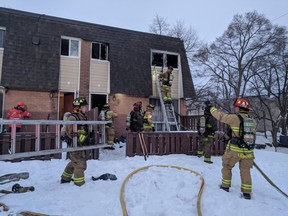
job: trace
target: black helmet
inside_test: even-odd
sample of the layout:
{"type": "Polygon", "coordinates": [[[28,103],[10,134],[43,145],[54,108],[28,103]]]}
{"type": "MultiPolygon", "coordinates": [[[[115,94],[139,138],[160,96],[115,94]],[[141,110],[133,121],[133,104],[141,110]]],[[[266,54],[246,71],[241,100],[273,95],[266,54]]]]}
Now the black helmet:
{"type": "Polygon", "coordinates": [[[88,105],[88,104],[85,98],[75,98],[73,101],[73,106],[83,106],[88,105]]]}

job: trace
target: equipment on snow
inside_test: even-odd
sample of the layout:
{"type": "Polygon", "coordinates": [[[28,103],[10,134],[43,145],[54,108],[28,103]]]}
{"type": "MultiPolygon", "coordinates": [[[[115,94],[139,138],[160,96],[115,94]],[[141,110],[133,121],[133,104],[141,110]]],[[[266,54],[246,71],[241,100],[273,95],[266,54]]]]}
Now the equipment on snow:
{"type": "MultiPolygon", "coordinates": [[[[37,212],[27,211],[23,211],[19,213],[17,213],[17,215],[22,216],[48,216],[50,215],[41,213],[37,212]]],[[[51,214],[50,216],[52,216],[51,214]]]]}
{"type": "Polygon", "coordinates": [[[139,137],[140,144],[143,154],[145,161],[147,160],[147,157],[149,157],[147,147],[145,142],[143,133],[138,133],[138,137],[139,137]]]}
{"type": "Polygon", "coordinates": [[[36,189],[32,186],[26,187],[24,187],[19,184],[14,184],[12,187],[11,191],[7,190],[0,190],[0,193],[6,194],[17,193],[24,193],[30,191],[32,192],[36,189]]]}
{"type": "Polygon", "coordinates": [[[9,207],[5,204],[4,203],[0,203],[0,207],[3,207],[3,211],[9,211],[9,207]]]}
{"type": "Polygon", "coordinates": [[[265,174],[255,162],[254,160],[253,163],[253,164],[256,168],[261,174],[269,183],[271,186],[272,186],[279,192],[287,198],[288,198],[288,194],[287,194],[280,189],[275,183],[271,181],[267,175],[265,174]]]}
{"type": "Polygon", "coordinates": [[[104,174],[103,174],[98,177],[96,177],[92,176],[92,180],[94,181],[101,180],[117,180],[117,179],[116,175],[108,173],[104,174]]]}
{"type": "Polygon", "coordinates": [[[0,185],[3,184],[4,184],[15,181],[19,181],[21,179],[28,179],[29,177],[29,173],[27,172],[22,172],[20,173],[14,173],[8,174],[1,176],[0,177],[0,185]]]}
{"type": "Polygon", "coordinates": [[[24,187],[19,184],[16,184],[12,186],[12,192],[15,193],[23,193],[29,191],[33,192],[35,189],[33,186],[25,187],[24,187]]]}

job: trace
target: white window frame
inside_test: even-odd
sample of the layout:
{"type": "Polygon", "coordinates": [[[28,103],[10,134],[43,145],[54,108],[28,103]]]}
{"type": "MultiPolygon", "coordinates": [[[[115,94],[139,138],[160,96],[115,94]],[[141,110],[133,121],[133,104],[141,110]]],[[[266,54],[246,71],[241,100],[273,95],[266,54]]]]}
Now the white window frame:
{"type": "Polygon", "coordinates": [[[109,51],[108,48],[109,50],[108,44],[103,43],[99,42],[92,42],[91,45],[91,59],[94,59],[104,61],[108,61],[109,58],[108,53],[109,55],[109,51]],[[92,57],[93,51],[92,53],[93,48],[93,44],[99,44],[99,58],[92,58],[92,57]],[[105,48],[106,54],[106,59],[101,59],[101,50],[102,52],[101,46],[105,46],[106,50],[105,48]]]}
{"type": "Polygon", "coordinates": [[[62,56],[74,58],[79,58],[80,56],[81,44],[81,40],[78,38],[76,38],[63,36],[61,37],[60,46],[60,55],[62,56]],[[62,55],[61,51],[62,52],[61,48],[62,46],[62,39],[68,40],[69,42],[69,46],[68,55],[62,55]],[[76,41],[78,42],[78,48],[77,55],[72,55],[72,42],[73,42],[76,41]]]}
{"type": "Polygon", "coordinates": [[[179,63],[180,57],[179,59],[180,54],[178,53],[164,51],[158,50],[151,50],[151,66],[155,66],[153,64],[153,53],[162,54],[163,54],[163,63],[162,61],[163,66],[157,66],[155,67],[160,67],[167,68],[168,66],[173,66],[173,68],[175,69],[179,69],[180,65],[180,61],[179,63]],[[177,57],[177,66],[176,68],[174,64],[174,67],[173,65],[169,65],[169,63],[167,63],[167,55],[175,55],[173,56],[177,57]]]}

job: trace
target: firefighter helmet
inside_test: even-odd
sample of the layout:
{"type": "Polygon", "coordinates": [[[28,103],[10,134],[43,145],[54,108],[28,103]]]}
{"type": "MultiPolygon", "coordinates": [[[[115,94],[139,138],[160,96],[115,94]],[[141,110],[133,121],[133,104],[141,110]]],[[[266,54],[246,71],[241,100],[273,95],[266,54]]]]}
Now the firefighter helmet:
{"type": "Polygon", "coordinates": [[[88,104],[85,98],[75,98],[73,101],[73,106],[83,106],[88,105],[88,104]]]}
{"type": "Polygon", "coordinates": [[[173,67],[172,66],[168,66],[168,72],[169,70],[171,74],[173,70],[173,67]]]}
{"type": "Polygon", "coordinates": [[[17,106],[24,108],[26,105],[25,106],[24,102],[19,102],[18,101],[17,106]]]}
{"type": "Polygon", "coordinates": [[[141,108],[142,106],[142,102],[140,101],[136,102],[132,105],[136,108],[141,108]]]}
{"type": "Polygon", "coordinates": [[[233,106],[238,107],[241,109],[248,111],[252,110],[251,106],[250,105],[250,104],[247,99],[243,98],[237,98],[234,103],[233,106]]]}

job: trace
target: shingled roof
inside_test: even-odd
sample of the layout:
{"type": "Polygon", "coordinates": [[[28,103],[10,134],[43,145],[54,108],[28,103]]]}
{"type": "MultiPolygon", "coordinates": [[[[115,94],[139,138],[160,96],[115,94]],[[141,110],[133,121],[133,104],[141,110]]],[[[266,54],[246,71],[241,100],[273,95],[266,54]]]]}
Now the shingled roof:
{"type": "Polygon", "coordinates": [[[111,86],[111,93],[122,93],[137,96],[148,96],[152,95],[151,67],[151,50],[163,50],[181,54],[181,64],[183,77],[184,97],[194,97],[195,93],[191,75],[188,64],[183,42],[178,38],[169,37],[101,25],[55,17],[3,8],[0,8],[0,26],[5,27],[6,31],[4,50],[1,85],[7,86],[11,89],[39,91],[45,91],[58,90],[60,59],[60,44],[61,36],[66,36],[80,38],[87,41],[96,42],[100,42],[109,44],[109,53],[111,86]],[[40,45],[36,45],[32,44],[32,37],[40,37],[40,45]]]}

